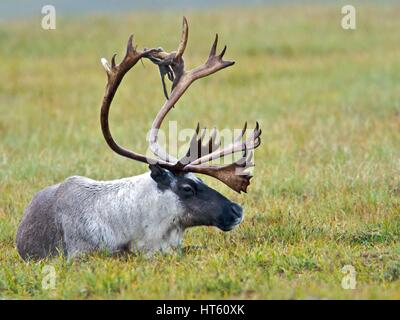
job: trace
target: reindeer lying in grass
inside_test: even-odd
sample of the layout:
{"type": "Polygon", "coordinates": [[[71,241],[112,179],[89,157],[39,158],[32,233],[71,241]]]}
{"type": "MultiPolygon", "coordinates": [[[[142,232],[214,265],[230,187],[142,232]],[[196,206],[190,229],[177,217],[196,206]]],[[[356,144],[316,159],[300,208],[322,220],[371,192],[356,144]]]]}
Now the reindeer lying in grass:
{"type": "Polygon", "coordinates": [[[103,58],[102,63],[106,70],[108,79],[106,90],[101,109],[101,127],[105,140],[112,150],[125,157],[148,164],[150,172],[137,176],[111,181],[97,181],[84,177],[75,176],[67,178],[64,182],[45,188],[36,195],[26,209],[17,233],[16,243],[18,251],[23,259],[31,258],[38,259],[62,253],[70,258],[83,253],[105,250],[113,253],[126,250],[141,251],[150,254],[156,251],[167,251],[180,245],[186,228],[197,226],[215,226],[224,231],[228,231],[240,224],[243,218],[242,208],[205,184],[194,173],[204,174],[218,179],[237,192],[246,191],[252,176],[244,170],[251,166],[252,152],[260,143],[261,131],[257,125],[248,138],[244,139],[245,127],[241,136],[228,146],[223,149],[217,141],[215,132],[205,144],[204,135],[200,135],[198,126],[187,153],[179,160],[166,153],[158,143],[158,131],[166,115],[193,82],[234,64],[234,61],[223,61],[226,46],[220,54],[216,54],[218,37],[216,37],[207,60],[204,64],[190,71],[184,69],[183,55],[188,40],[188,24],[184,17],[182,37],[178,49],[170,53],[166,52],[161,48],[138,51],[132,46],[132,35],[128,41],[126,54],[121,63],[116,65],[114,55],[110,64],[103,58]],[[166,100],[153,122],[150,137],[150,148],[157,158],[151,158],[123,148],[114,141],[109,128],[108,119],[111,102],[124,76],[141,58],[147,58],[159,67],[166,100]],[[243,155],[240,160],[224,166],[204,165],[210,161],[241,151],[243,155]],[[165,74],[173,82],[169,98],[164,81],[165,74]]]}

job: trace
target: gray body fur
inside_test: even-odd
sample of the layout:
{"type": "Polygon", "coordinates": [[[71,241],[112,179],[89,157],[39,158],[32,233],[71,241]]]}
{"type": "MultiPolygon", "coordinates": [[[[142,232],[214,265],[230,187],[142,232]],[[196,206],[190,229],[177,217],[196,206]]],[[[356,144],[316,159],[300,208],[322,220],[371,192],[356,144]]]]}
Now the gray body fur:
{"type": "Polygon", "coordinates": [[[162,191],[157,188],[157,184],[150,176],[150,172],[134,177],[111,181],[95,181],[84,177],[74,176],[67,179],[62,183],[45,188],[36,195],[25,211],[23,219],[17,233],[17,248],[22,258],[34,258],[38,259],[57,254],[61,252],[70,258],[82,253],[105,250],[111,253],[128,249],[142,251],[149,253],[160,250],[165,251],[180,245],[185,227],[184,209],[176,194],[169,190],[162,191]]]}

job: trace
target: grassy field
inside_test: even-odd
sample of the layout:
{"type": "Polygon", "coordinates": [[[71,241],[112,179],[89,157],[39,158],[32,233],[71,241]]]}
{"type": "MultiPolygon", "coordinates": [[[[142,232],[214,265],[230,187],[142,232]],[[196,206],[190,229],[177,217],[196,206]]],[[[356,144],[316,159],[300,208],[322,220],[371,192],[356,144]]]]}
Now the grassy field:
{"type": "MultiPolygon", "coordinates": [[[[399,6],[369,6],[358,4],[357,9],[357,31],[345,31],[340,26],[340,6],[288,6],[154,14],[142,13],[111,17],[99,16],[58,19],[56,31],[45,31],[40,28],[40,18],[0,24],[0,182],[0,298],[76,299],[215,298],[268,298],[400,299],[400,77],[399,6]],[[60,259],[25,263],[19,257],[14,245],[16,230],[24,209],[36,192],[71,175],[82,175],[97,179],[113,179],[143,173],[146,167],[115,155],[105,144],[99,127],[99,109],[107,77],[99,62],[100,56],[110,58],[115,51],[121,58],[128,35],[134,32],[138,46],[161,46],[168,50],[174,49],[179,38],[182,13],[188,17],[191,29],[185,64],[195,67],[206,58],[215,32],[219,32],[222,43],[229,45],[226,58],[238,61],[235,66],[194,84],[169,116],[169,120],[177,120],[180,128],[193,128],[199,119],[206,127],[240,128],[243,122],[260,120],[264,141],[256,153],[255,175],[247,195],[239,195],[212,179],[204,179],[212,186],[243,206],[246,214],[244,223],[232,232],[224,233],[212,228],[194,228],[186,233],[183,251],[147,259],[141,256],[112,257],[94,255],[70,262],[60,259]],[[353,265],[357,273],[356,290],[346,290],[341,287],[343,265],[353,265]],[[42,289],[43,268],[46,264],[54,266],[57,276],[55,289],[42,289]]],[[[110,119],[113,132],[122,144],[143,152],[146,148],[145,134],[163,99],[157,70],[148,63],[143,66],[139,63],[126,78],[116,98],[110,119]]]]}

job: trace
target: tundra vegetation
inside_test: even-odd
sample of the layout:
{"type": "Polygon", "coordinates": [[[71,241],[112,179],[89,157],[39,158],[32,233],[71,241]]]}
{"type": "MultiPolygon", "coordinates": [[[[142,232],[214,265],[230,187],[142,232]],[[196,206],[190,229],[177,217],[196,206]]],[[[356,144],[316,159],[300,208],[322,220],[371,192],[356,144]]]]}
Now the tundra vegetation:
{"type": "MultiPolygon", "coordinates": [[[[382,298],[400,299],[400,46],[396,30],[400,30],[399,7],[394,5],[374,6],[360,3],[357,8],[357,30],[343,30],[340,25],[341,15],[339,6],[284,6],[190,12],[126,14],[122,16],[58,17],[56,30],[43,31],[38,19],[0,23],[0,70],[3,80],[0,85],[0,298],[56,298],[73,299],[96,298],[382,298]],[[244,207],[244,222],[232,232],[224,233],[214,228],[198,228],[187,231],[182,249],[169,255],[158,254],[149,259],[139,254],[113,257],[101,252],[70,261],[60,258],[23,262],[15,247],[15,234],[24,209],[37,191],[73,175],[87,176],[98,180],[108,180],[144,173],[147,167],[115,155],[105,144],[99,125],[99,110],[104,90],[104,73],[98,58],[116,53],[122,57],[127,36],[133,32],[138,46],[156,43],[169,50],[176,48],[176,34],[181,31],[178,22],[184,13],[194,25],[205,28],[191,28],[186,60],[189,68],[201,64],[208,53],[213,31],[223,35],[222,41],[229,45],[229,54],[236,62],[235,67],[195,83],[179,103],[179,112],[171,111],[167,120],[177,120],[180,128],[193,128],[199,118],[207,128],[241,128],[244,118],[253,123],[258,119],[263,129],[263,142],[255,154],[255,176],[246,196],[238,194],[214,179],[203,177],[208,184],[244,207]],[[356,290],[342,289],[342,267],[351,264],[356,270],[356,290]],[[42,285],[44,266],[55,267],[56,281],[54,288],[42,285]]],[[[145,134],[163,98],[159,77],[150,64],[146,62],[128,75],[115,100],[110,119],[115,137],[123,144],[144,152],[147,147],[145,134]]]]}

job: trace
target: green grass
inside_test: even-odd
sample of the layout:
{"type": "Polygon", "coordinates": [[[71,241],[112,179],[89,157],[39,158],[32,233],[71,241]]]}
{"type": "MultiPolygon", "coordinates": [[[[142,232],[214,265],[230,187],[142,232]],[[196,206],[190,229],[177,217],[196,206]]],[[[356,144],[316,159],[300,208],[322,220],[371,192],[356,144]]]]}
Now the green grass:
{"type": "MultiPolygon", "coordinates": [[[[118,17],[58,18],[56,31],[42,31],[39,19],[0,24],[0,142],[0,298],[48,299],[125,298],[333,298],[338,299],[381,298],[400,299],[400,56],[398,6],[368,6],[357,3],[357,31],[345,31],[340,26],[340,6],[285,6],[250,9],[228,9],[199,12],[186,12],[191,28],[185,63],[192,68],[205,60],[215,32],[219,32],[222,44],[228,44],[227,59],[237,60],[236,66],[194,84],[169,116],[169,120],[177,120],[180,128],[194,128],[198,120],[207,127],[239,128],[245,120],[252,122],[259,120],[263,130],[263,141],[255,156],[256,167],[248,195],[238,195],[213,179],[206,179],[209,184],[243,206],[246,216],[244,223],[232,232],[224,233],[212,228],[194,228],[186,233],[183,250],[167,256],[159,255],[149,259],[140,256],[110,257],[99,254],[70,262],[60,259],[25,263],[19,257],[14,244],[16,230],[24,209],[36,192],[71,175],[82,175],[97,179],[113,179],[143,173],[146,167],[115,155],[105,144],[99,126],[99,108],[106,80],[105,73],[99,62],[100,56],[110,58],[115,51],[121,58],[128,35],[134,32],[138,46],[161,46],[168,50],[174,49],[179,38],[182,12],[161,14],[141,13],[118,17]],[[357,272],[357,290],[344,290],[341,286],[342,266],[352,264],[357,272]],[[53,264],[58,274],[54,290],[42,290],[42,267],[53,264]]],[[[121,144],[142,151],[146,150],[145,134],[163,99],[157,70],[147,62],[143,68],[139,63],[126,78],[116,97],[110,120],[113,131],[121,144]]]]}

